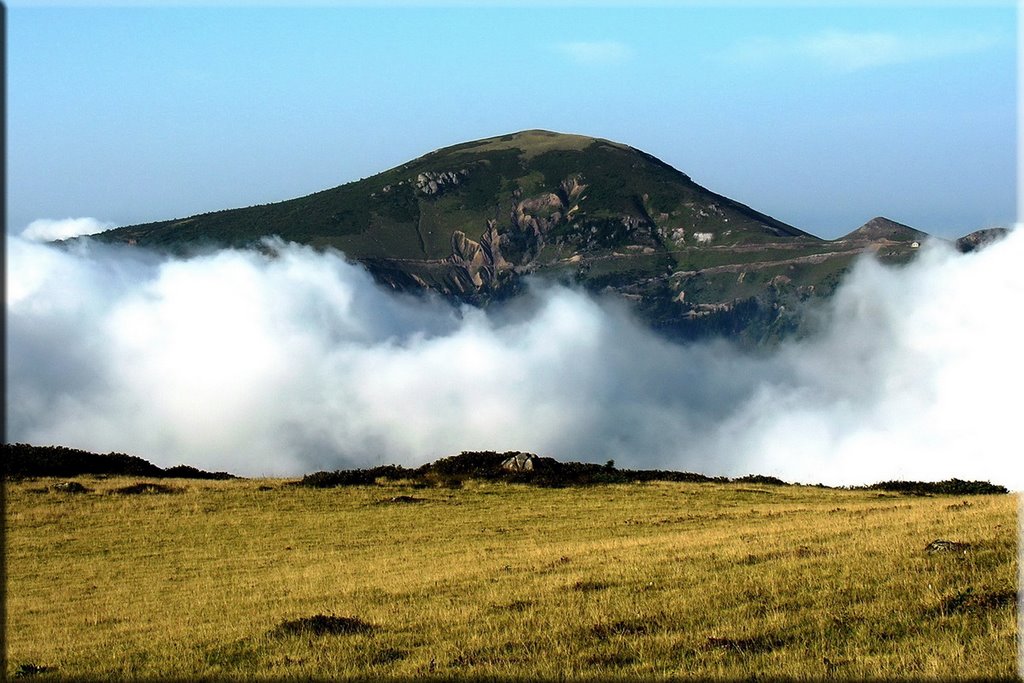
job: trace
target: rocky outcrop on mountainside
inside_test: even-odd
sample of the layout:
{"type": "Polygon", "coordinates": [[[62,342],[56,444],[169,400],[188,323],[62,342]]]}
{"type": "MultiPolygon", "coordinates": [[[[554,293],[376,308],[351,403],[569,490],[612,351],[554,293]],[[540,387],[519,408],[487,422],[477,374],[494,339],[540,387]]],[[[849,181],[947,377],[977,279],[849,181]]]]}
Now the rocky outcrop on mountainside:
{"type": "Polygon", "coordinates": [[[498,233],[495,221],[488,221],[487,228],[482,234],[478,242],[469,238],[461,231],[455,231],[452,236],[452,255],[446,260],[454,266],[449,277],[449,285],[453,292],[468,294],[499,288],[505,276],[513,269],[502,254],[502,244],[503,236],[498,233]]]}
{"type": "Polygon", "coordinates": [[[468,169],[462,169],[458,171],[426,171],[417,175],[415,181],[415,188],[421,194],[428,197],[436,196],[459,185],[469,174],[468,169]]]}

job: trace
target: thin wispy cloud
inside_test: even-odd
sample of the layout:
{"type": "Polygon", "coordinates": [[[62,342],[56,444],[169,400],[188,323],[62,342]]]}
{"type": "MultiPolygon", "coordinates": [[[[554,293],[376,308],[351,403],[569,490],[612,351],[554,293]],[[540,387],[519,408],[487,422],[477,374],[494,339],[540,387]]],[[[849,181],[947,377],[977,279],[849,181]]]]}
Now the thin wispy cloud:
{"type": "Polygon", "coordinates": [[[829,29],[814,34],[788,40],[758,37],[733,45],[725,54],[726,59],[735,63],[777,66],[781,63],[799,61],[812,64],[833,72],[849,73],[874,68],[953,57],[979,52],[999,44],[1000,37],[987,32],[905,35],[889,31],[854,31],[829,29]]]}
{"type": "Polygon", "coordinates": [[[617,41],[574,41],[558,43],[555,47],[563,55],[576,64],[587,65],[604,65],[620,63],[626,61],[632,57],[632,50],[627,44],[617,41]]]}
{"type": "Polygon", "coordinates": [[[855,32],[832,30],[807,38],[799,43],[798,50],[802,55],[816,60],[826,67],[842,71],[854,71],[869,68],[949,57],[977,52],[993,46],[997,41],[996,36],[985,34],[929,35],[905,36],[884,32],[855,32]]]}

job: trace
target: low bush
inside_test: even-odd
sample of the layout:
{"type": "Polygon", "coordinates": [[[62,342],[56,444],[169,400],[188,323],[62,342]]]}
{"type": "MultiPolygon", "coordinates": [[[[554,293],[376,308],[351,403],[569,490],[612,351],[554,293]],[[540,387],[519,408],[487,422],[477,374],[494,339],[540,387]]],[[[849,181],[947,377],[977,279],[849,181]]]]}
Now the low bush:
{"type": "Polygon", "coordinates": [[[208,480],[226,480],[238,478],[236,476],[223,471],[213,472],[204,471],[191,466],[182,464],[164,470],[162,476],[169,478],[203,479],[208,480]]]}
{"type": "Polygon", "coordinates": [[[787,486],[790,484],[774,476],[762,475],[756,475],[750,474],[742,477],[734,478],[731,481],[735,483],[745,483],[769,485],[780,486],[787,486]]]}
{"type": "Polygon", "coordinates": [[[322,471],[305,475],[296,485],[318,488],[327,488],[340,486],[363,485],[372,485],[379,479],[397,480],[402,479],[417,479],[416,470],[412,470],[396,465],[387,465],[367,469],[339,470],[330,472],[322,471]]]}

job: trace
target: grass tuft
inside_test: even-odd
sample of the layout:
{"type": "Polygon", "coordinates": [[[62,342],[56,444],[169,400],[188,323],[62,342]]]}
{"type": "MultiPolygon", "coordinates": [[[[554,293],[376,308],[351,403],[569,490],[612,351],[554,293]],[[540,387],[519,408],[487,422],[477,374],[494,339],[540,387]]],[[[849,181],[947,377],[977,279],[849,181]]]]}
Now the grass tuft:
{"type": "Polygon", "coordinates": [[[157,483],[149,482],[140,482],[135,484],[114,489],[110,493],[124,495],[157,494],[172,494],[181,493],[185,490],[180,488],[157,483]]]}
{"type": "Polygon", "coordinates": [[[91,492],[91,489],[76,481],[67,481],[65,482],[60,482],[53,485],[53,490],[60,492],[77,494],[78,493],[87,493],[91,492]]]}
{"type": "Polygon", "coordinates": [[[944,614],[950,614],[958,612],[976,612],[981,613],[991,610],[997,610],[1007,606],[1016,605],[1021,598],[1016,591],[1009,589],[1005,590],[976,592],[970,587],[944,599],[941,604],[940,611],[944,614]]]}
{"type": "Polygon", "coordinates": [[[651,623],[633,620],[620,620],[607,624],[597,624],[590,629],[590,632],[599,639],[606,640],[614,636],[645,634],[653,630],[651,623]]]}
{"type": "Polygon", "coordinates": [[[571,587],[572,591],[583,592],[590,592],[606,590],[611,586],[608,583],[594,580],[577,580],[571,587]]]}
{"type": "Polygon", "coordinates": [[[18,666],[13,675],[13,677],[18,678],[31,676],[56,671],[57,667],[39,665],[31,663],[23,663],[18,666]]]}
{"type": "Polygon", "coordinates": [[[408,495],[397,495],[380,502],[384,503],[411,504],[425,502],[425,499],[415,497],[408,495]]]}
{"type": "Polygon", "coordinates": [[[372,625],[356,617],[350,617],[319,614],[313,616],[283,621],[271,631],[271,635],[277,636],[298,635],[312,635],[316,636],[329,635],[340,635],[358,633],[367,633],[375,629],[372,625]]]}
{"type": "Polygon", "coordinates": [[[945,552],[958,553],[967,553],[973,546],[969,543],[952,541],[940,539],[937,539],[930,542],[925,546],[925,550],[929,553],[941,553],[945,552]]]}
{"type": "Polygon", "coordinates": [[[708,636],[704,648],[709,650],[718,649],[743,653],[755,653],[766,652],[783,647],[787,644],[787,640],[781,636],[768,634],[756,635],[758,636],[736,638],[708,636]]]}

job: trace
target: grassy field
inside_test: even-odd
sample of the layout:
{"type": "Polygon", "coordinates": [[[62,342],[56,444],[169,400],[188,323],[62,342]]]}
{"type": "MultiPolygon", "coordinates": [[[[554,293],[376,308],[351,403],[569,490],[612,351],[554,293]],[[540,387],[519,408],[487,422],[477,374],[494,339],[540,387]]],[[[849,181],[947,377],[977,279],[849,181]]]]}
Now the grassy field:
{"type": "Polygon", "coordinates": [[[1016,678],[1018,496],[954,497],[732,483],[642,483],[553,489],[497,482],[468,482],[460,488],[424,488],[400,483],[328,489],[298,488],[279,480],[161,480],[173,493],[113,493],[139,479],[78,477],[88,493],[55,491],[53,478],[6,483],[6,673],[43,679],[360,677],[637,678],[1016,678]],[[966,545],[929,551],[925,547],[938,538],[966,545]]]}

